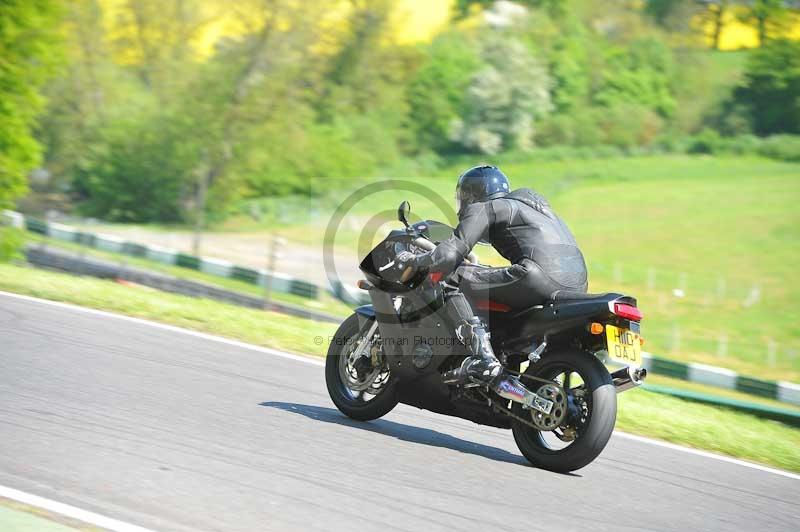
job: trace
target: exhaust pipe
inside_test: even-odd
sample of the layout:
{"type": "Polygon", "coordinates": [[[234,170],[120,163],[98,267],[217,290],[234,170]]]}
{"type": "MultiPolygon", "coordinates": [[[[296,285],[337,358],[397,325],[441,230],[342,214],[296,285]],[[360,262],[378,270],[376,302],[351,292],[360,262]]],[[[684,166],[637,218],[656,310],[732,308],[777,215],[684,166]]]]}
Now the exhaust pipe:
{"type": "Polygon", "coordinates": [[[612,380],[618,394],[636,387],[643,383],[647,375],[647,370],[643,368],[636,368],[628,366],[617,370],[611,373],[612,380]]]}

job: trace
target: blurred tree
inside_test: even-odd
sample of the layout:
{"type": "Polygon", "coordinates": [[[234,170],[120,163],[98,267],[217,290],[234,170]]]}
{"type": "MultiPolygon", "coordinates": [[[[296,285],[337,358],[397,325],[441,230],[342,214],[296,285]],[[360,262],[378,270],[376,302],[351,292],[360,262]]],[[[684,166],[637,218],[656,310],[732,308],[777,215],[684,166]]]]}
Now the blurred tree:
{"type": "Polygon", "coordinates": [[[676,105],[670,84],[673,74],[673,62],[671,52],[667,46],[655,37],[632,42],[627,48],[613,47],[608,49],[602,85],[595,97],[596,102],[606,106],[612,106],[623,103],[628,104],[640,104],[656,111],[664,117],[670,116],[676,105]]]}
{"type": "Polygon", "coordinates": [[[66,189],[76,170],[87,163],[87,156],[94,146],[104,140],[100,128],[121,102],[138,102],[142,92],[140,88],[112,64],[103,27],[102,10],[96,0],[65,3],[63,19],[64,51],[67,61],[59,76],[46,86],[45,92],[48,102],[47,111],[43,116],[39,136],[46,151],[45,165],[52,177],[46,187],[51,191],[66,189]]]}
{"type": "Polygon", "coordinates": [[[352,149],[363,149],[367,156],[360,159],[366,164],[361,173],[368,172],[377,164],[390,163],[399,156],[399,145],[408,145],[412,141],[404,133],[404,126],[407,120],[408,107],[404,92],[420,54],[396,44],[393,40],[390,22],[395,5],[393,0],[351,0],[349,13],[345,21],[340,24],[333,52],[323,67],[320,83],[321,94],[315,102],[319,121],[327,127],[333,126],[351,139],[352,149]]]}
{"type": "Polygon", "coordinates": [[[146,88],[154,93],[160,102],[165,102],[168,97],[176,95],[182,90],[195,55],[191,44],[211,21],[220,16],[219,12],[209,17],[202,8],[203,0],[124,0],[114,24],[113,43],[116,54],[133,67],[146,88]]]}
{"type": "Polygon", "coordinates": [[[550,93],[553,84],[547,70],[520,41],[501,33],[485,33],[481,45],[481,56],[485,66],[473,74],[467,92],[465,110],[460,119],[453,124],[451,138],[469,149],[492,155],[504,149],[518,148],[524,151],[533,147],[535,121],[549,113],[553,108],[550,93]]]}
{"type": "Polygon", "coordinates": [[[186,166],[192,161],[184,149],[185,145],[179,131],[174,128],[164,129],[165,124],[149,113],[145,115],[141,113],[131,117],[120,117],[101,129],[104,142],[87,147],[87,152],[84,156],[86,163],[75,170],[76,184],[87,199],[82,205],[82,210],[85,214],[116,222],[177,222],[183,219],[184,214],[179,207],[186,180],[186,166]],[[161,127],[152,127],[157,122],[161,127]]]}
{"type": "Polygon", "coordinates": [[[728,0],[701,0],[700,4],[705,4],[706,8],[702,13],[701,19],[704,26],[707,22],[712,27],[710,38],[712,49],[719,49],[721,37],[732,2],[728,0]]]}
{"type": "Polygon", "coordinates": [[[561,112],[568,112],[572,109],[586,105],[592,90],[592,64],[591,49],[596,48],[595,35],[576,18],[570,17],[562,23],[557,37],[549,54],[550,62],[550,70],[554,80],[553,99],[557,110],[561,112]]]}
{"type": "Polygon", "coordinates": [[[481,63],[475,44],[465,35],[453,32],[438,36],[426,49],[427,57],[408,86],[408,99],[410,107],[410,123],[420,147],[441,152],[451,149],[453,144],[449,137],[452,123],[466,111],[465,107],[466,93],[473,73],[480,67],[481,63]]]}
{"type": "Polygon", "coordinates": [[[778,133],[800,133],[800,42],[787,40],[775,40],[767,43],[763,48],[753,51],[747,62],[744,83],[735,93],[735,102],[744,106],[748,109],[754,132],[763,135],[778,133]]]}
{"type": "Polygon", "coordinates": [[[50,0],[4,0],[0,5],[0,208],[11,207],[16,199],[26,192],[26,174],[40,163],[41,149],[32,132],[38,115],[45,102],[39,91],[44,83],[53,72],[58,58],[58,36],[56,28],[60,14],[58,3],[50,0]]]}
{"type": "Polygon", "coordinates": [[[715,49],[718,44],[720,35],[725,21],[724,16],[727,9],[728,0],[646,0],[644,10],[657,25],[668,32],[667,36],[672,44],[676,46],[692,46],[707,39],[706,30],[707,26],[713,28],[710,37],[715,49]]]}
{"type": "MultiPolygon", "coordinates": [[[[566,14],[569,10],[569,0],[515,0],[514,3],[528,7],[542,9],[548,12],[552,16],[560,16],[566,14]]],[[[469,14],[472,9],[486,9],[491,7],[497,0],[456,0],[455,16],[459,17],[463,17],[469,14]]]]}
{"type": "Polygon", "coordinates": [[[740,16],[740,20],[755,27],[758,38],[759,46],[764,46],[767,40],[771,38],[783,35],[790,24],[790,20],[794,18],[784,0],[754,0],[748,2],[743,12],[740,16]]]}

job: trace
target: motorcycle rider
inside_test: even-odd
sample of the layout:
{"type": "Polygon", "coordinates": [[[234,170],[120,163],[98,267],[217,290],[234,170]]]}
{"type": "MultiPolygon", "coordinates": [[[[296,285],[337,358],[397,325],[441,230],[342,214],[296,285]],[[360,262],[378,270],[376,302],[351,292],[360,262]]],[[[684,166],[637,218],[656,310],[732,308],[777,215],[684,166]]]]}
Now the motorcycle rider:
{"type": "Polygon", "coordinates": [[[556,297],[560,291],[587,293],[587,271],[583,256],[571,232],[542,196],[526,188],[513,191],[505,174],[498,167],[482,165],[468,169],[459,178],[456,190],[459,222],[451,237],[443,241],[432,251],[417,255],[405,250],[395,258],[400,267],[424,268],[447,276],[454,272],[461,290],[446,293],[446,310],[455,326],[456,335],[471,352],[460,367],[443,375],[446,383],[459,383],[470,377],[491,386],[498,385],[503,368],[492,348],[486,326],[471,307],[464,293],[490,299],[492,294],[522,294],[528,304],[537,304],[556,297]],[[464,259],[479,241],[489,242],[505,258],[511,262],[511,267],[487,268],[464,264],[464,259]]]}

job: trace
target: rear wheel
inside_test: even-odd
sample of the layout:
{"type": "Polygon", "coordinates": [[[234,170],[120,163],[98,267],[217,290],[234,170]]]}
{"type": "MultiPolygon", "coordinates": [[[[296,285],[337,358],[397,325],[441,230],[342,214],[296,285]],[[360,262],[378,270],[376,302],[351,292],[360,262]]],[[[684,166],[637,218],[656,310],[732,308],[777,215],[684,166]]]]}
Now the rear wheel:
{"type": "Polygon", "coordinates": [[[379,332],[371,329],[372,320],[363,329],[359,325],[358,315],[354,314],[342,323],[328,349],[325,372],[327,389],[334,404],[342,413],[353,419],[365,421],[379,418],[391,411],[398,402],[396,387],[384,355],[379,332]],[[358,351],[363,342],[367,342],[362,351],[362,356],[358,356],[358,351]],[[371,338],[365,338],[371,332],[371,338]]]}
{"type": "Polygon", "coordinates": [[[595,459],[605,447],[613,431],[616,418],[616,391],[609,373],[602,363],[592,355],[575,350],[568,350],[549,354],[527,368],[525,375],[558,382],[560,389],[544,384],[539,388],[531,379],[522,379],[526,385],[541,394],[549,395],[555,405],[550,415],[544,415],[536,411],[527,409],[516,403],[513,407],[515,414],[526,421],[512,420],[512,429],[515,440],[520,450],[527,459],[537,467],[558,472],[568,472],[582,468],[595,459]]]}

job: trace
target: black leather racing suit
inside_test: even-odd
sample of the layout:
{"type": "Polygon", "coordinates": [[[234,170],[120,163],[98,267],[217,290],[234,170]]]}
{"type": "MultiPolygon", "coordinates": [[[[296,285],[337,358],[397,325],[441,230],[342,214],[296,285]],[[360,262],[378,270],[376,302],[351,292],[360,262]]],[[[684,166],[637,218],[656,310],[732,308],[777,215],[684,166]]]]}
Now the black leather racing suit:
{"type": "MultiPolygon", "coordinates": [[[[587,289],[587,271],[583,256],[571,232],[560,218],[554,213],[545,199],[529,189],[519,189],[502,197],[468,205],[459,212],[459,223],[452,236],[438,245],[434,250],[418,258],[417,265],[447,275],[455,270],[462,291],[472,298],[490,299],[516,307],[531,306],[553,298],[558,291],[576,291],[585,293],[587,289]],[[462,265],[463,260],[478,241],[488,241],[505,258],[511,262],[511,267],[487,268],[462,265]]],[[[464,319],[461,309],[459,322],[464,319]]]]}
{"type": "Polygon", "coordinates": [[[465,359],[461,367],[443,374],[444,382],[462,382],[467,374],[488,383],[498,392],[503,376],[502,367],[493,351],[486,326],[474,312],[467,299],[487,300],[517,308],[532,306],[553,298],[561,291],[580,292],[585,293],[587,289],[587,273],[584,259],[571,232],[559,217],[554,213],[545,199],[529,189],[520,189],[502,197],[468,205],[459,212],[459,223],[452,236],[439,244],[434,250],[414,259],[415,266],[449,275],[454,272],[461,291],[446,292],[446,309],[457,335],[473,355],[465,359]],[[473,265],[463,265],[463,260],[478,241],[490,242],[500,254],[511,262],[511,266],[499,268],[486,268],[473,265]]]}

